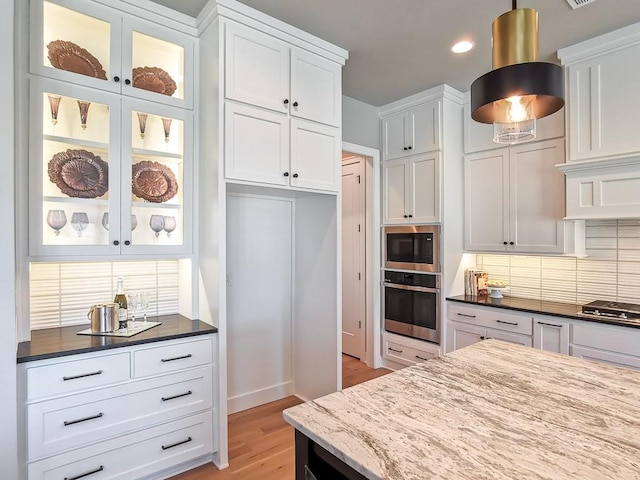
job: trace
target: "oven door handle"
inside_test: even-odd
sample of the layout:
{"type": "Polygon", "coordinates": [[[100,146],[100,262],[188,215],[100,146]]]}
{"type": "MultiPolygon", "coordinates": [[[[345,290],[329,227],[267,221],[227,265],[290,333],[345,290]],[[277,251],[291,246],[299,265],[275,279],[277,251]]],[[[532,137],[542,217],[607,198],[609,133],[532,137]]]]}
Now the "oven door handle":
{"type": "Polygon", "coordinates": [[[385,282],[384,285],[387,287],[411,291],[440,294],[440,289],[425,287],[398,284],[390,283],[385,282]]]}

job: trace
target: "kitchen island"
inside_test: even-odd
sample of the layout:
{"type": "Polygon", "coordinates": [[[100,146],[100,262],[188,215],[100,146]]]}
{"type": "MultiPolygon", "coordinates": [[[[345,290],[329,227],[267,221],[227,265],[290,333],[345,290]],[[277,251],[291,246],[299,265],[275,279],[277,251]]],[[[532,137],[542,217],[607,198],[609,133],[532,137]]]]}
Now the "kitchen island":
{"type": "Polygon", "coordinates": [[[303,479],[306,464],[319,480],[345,478],[380,480],[549,479],[559,480],[640,479],[640,372],[492,340],[486,340],[417,366],[411,367],[286,410],[283,415],[286,421],[296,428],[296,479],[303,479]]]}

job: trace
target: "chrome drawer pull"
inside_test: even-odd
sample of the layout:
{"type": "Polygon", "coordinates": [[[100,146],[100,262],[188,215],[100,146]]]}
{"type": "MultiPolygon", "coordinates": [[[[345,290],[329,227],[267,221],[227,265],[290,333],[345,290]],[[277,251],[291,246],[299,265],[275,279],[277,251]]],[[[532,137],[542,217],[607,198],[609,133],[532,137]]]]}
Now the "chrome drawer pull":
{"type": "Polygon", "coordinates": [[[388,347],[388,351],[389,350],[393,352],[400,353],[404,352],[402,350],[398,350],[390,347],[388,347]]]}
{"type": "Polygon", "coordinates": [[[92,416],[80,419],[69,421],[65,421],[63,422],[64,426],[69,426],[75,424],[80,423],[91,420],[100,418],[104,416],[103,412],[98,414],[93,416],[92,416]]]}
{"type": "Polygon", "coordinates": [[[511,322],[500,320],[496,320],[497,323],[505,324],[514,326],[518,326],[519,324],[516,322],[511,322]]]}
{"type": "Polygon", "coordinates": [[[88,476],[93,474],[98,473],[104,470],[103,466],[98,467],[100,468],[72,477],[64,477],[64,480],[77,480],[88,476]]]}
{"type": "Polygon", "coordinates": [[[63,381],[67,381],[91,376],[99,375],[103,373],[103,370],[99,370],[94,372],[83,374],[72,376],[63,376],[63,381]]]}
{"type": "Polygon", "coordinates": [[[161,361],[162,363],[169,362],[177,360],[191,358],[192,356],[191,354],[187,354],[187,355],[171,358],[165,359],[161,359],[161,361]]]}
{"type": "Polygon", "coordinates": [[[168,397],[161,397],[162,402],[166,401],[176,399],[181,397],[188,396],[192,394],[192,390],[191,392],[190,390],[185,393],[180,394],[168,397]]]}
{"type": "Polygon", "coordinates": [[[162,450],[166,450],[192,441],[192,438],[190,437],[186,438],[188,439],[172,444],[167,446],[163,445],[161,446],[162,450]]]}
{"type": "Polygon", "coordinates": [[[472,315],[460,313],[457,313],[458,316],[461,316],[469,318],[476,318],[476,315],[472,315]]]}
{"type": "Polygon", "coordinates": [[[562,328],[562,325],[560,325],[549,323],[538,321],[536,322],[540,325],[543,325],[550,326],[558,328],[562,328]]]}
{"type": "Polygon", "coordinates": [[[430,360],[428,359],[430,358],[425,358],[418,355],[415,355],[415,358],[426,361],[430,360]]]}

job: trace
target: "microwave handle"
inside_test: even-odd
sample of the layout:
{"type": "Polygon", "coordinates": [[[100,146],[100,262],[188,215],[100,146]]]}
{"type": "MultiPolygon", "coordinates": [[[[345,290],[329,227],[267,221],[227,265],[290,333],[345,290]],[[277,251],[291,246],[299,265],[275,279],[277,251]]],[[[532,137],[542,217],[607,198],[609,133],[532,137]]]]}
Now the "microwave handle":
{"type": "Polygon", "coordinates": [[[411,291],[415,291],[429,293],[436,293],[436,294],[440,293],[440,289],[424,287],[417,286],[405,285],[390,283],[385,282],[385,286],[393,288],[411,291]]]}

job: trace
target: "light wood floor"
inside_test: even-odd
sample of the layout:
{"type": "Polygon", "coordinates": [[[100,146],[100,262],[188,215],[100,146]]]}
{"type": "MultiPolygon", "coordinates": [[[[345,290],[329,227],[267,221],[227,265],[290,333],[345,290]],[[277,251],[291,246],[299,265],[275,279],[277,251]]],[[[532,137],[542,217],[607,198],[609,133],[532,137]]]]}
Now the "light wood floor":
{"type": "MultiPolygon", "coordinates": [[[[211,464],[194,469],[174,477],[170,480],[294,480],[294,429],[282,420],[282,410],[301,403],[296,397],[288,397],[284,399],[234,414],[229,417],[229,453],[230,467],[221,471],[211,464]]],[[[386,369],[373,369],[356,359],[343,354],[343,389],[389,373],[386,369]]]]}

